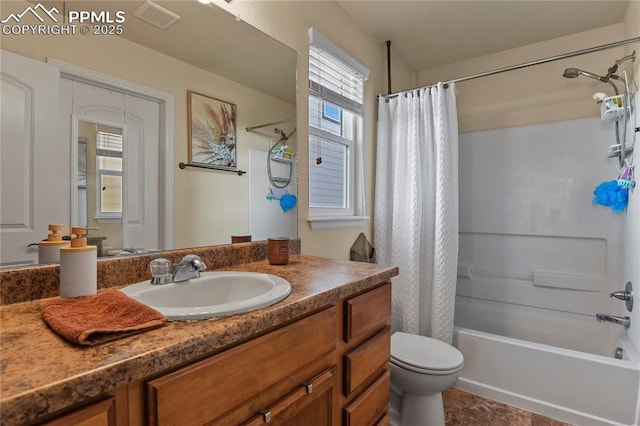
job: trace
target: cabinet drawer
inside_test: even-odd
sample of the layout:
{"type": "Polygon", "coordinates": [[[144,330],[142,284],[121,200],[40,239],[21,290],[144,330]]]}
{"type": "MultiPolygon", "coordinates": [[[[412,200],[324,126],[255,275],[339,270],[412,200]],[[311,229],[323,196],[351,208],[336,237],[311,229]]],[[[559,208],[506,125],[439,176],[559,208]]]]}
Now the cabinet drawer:
{"type": "Polygon", "coordinates": [[[165,425],[188,424],[203,424],[213,420],[291,374],[301,369],[311,362],[334,349],[336,344],[336,308],[332,307],[234,348],[147,383],[149,416],[151,424],[165,425]]]}
{"type": "Polygon", "coordinates": [[[307,426],[326,426],[331,425],[333,409],[333,401],[332,394],[337,381],[337,366],[334,365],[306,382],[301,384],[297,389],[278,401],[271,407],[260,410],[260,412],[242,426],[260,426],[272,422],[276,424],[303,424],[307,426]]]}
{"type": "Polygon", "coordinates": [[[391,284],[389,283],[368,292],[345,301],[345,332],[344,339],[347,343],[353,339],[360,337],[384,324],[389,324],[391,309],[391,284]]]}
{"type": "Polygon", "coordinates": [[[390,357],[390,327],[387,327],[370,339],[366,341],[353,350],[344,355],[344,395],[348,396],[365,382],[371,375],[384,366],[388,364],[390,357]]]}
{"type": "Polygon", "coordinates": [[[376,421],[382,417],[388,410],[390,386],[390,373],[388,369],[376,382],[354,401],[344,408],[343,415],[343,422],[344,426],[368,426],[376,424],[376,421]]]}

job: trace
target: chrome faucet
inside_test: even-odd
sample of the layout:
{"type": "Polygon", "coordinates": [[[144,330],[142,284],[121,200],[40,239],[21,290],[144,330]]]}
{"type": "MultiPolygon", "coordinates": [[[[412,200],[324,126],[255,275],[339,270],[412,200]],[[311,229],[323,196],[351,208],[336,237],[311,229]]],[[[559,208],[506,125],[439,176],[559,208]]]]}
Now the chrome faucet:
{"type": "Polygon", "coordinates": [[[174,265],[173,270],[173,282],[178,282],[185,281],[191,279],[200,277],[200,272],[206,269],[206,265],[204,264],[199,256],[191,254],[184,256],[182,260],[178,264],[174,265]]]}
{"type": "Polygon", "coordinates": [[[152,275],[151,284],[165,284],[186,281],[191,279],[200,277],[200,272],[206,269],[206,266],[199,256],[191,254],[185,256],[178,264],[172,265],[168,259],[162,258],[154,259],[150,265],[152,275]]]}
{"type": "Polygon", "coordinates": [[[611,315],[609,315],[597,313],[596,318],[598,322],[609,322],[617,324],[622,325],[626,328],[630,328],[630,317],[628,316],[623,317],[611,315]]]}

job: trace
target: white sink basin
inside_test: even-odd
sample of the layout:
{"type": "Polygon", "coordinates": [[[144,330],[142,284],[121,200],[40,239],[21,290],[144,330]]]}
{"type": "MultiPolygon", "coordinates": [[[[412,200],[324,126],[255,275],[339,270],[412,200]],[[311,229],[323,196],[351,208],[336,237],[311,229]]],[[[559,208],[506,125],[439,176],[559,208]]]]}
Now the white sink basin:
{"type": "Polygon", "coordinates": [[[265,273],[222,271],[201,272],[201,277],[182,282],[158,285],[145,281],[123,288],[121,291],[136,300],[159,311],[169,320],[197,320],[248,312],[266,307],[276,303],[287,297],[291,291],[290,283],[281,277],[265,273]]]}

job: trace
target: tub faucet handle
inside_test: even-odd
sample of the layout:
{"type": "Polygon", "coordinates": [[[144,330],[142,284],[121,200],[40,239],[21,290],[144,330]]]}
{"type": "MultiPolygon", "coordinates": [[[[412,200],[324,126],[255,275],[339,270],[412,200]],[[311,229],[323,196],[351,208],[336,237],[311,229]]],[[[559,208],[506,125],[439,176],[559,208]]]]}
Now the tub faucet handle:
{"type": "Polygon", "coordinates": [[[610,293],[610,297],[625,301],[625,304],[628,311],[631,312],[633,307],[633,290],[631,282],[627,282],[625,286],[625,291],[617,291],[610,293]]]}
{"type": "Polygon", "coordinates": [[[610,297],[614,297],[620,300],[626,301],[631,299],[631,294],[625,291],[615,291],[610,294],[610,297]]]}

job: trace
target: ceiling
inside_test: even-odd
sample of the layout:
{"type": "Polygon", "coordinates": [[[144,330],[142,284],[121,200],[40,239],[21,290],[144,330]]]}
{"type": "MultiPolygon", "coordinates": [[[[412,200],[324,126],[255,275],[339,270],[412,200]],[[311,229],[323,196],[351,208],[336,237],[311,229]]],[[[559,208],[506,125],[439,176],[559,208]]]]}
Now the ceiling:
{"type": "Polygon", "coordinates": [[[576,1],[547,0],[459,1],[455,0],[439,1],[434,0],[408,1],[402,0],[362,1],[336,0],[362,27],[382,41],[391,40],[392,47],[414,72],[572,34],[622,22],[629,1],[606,0],[576,1]]]}

